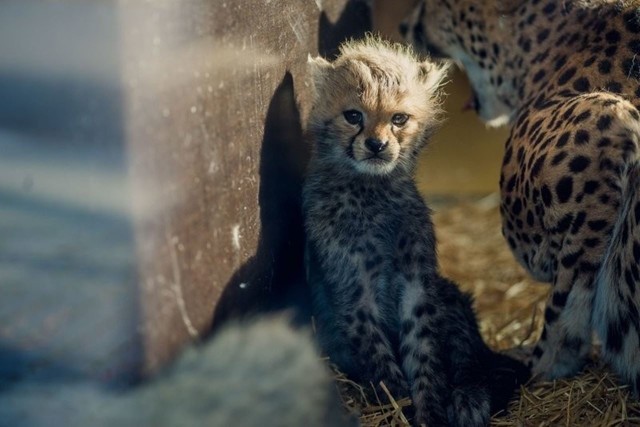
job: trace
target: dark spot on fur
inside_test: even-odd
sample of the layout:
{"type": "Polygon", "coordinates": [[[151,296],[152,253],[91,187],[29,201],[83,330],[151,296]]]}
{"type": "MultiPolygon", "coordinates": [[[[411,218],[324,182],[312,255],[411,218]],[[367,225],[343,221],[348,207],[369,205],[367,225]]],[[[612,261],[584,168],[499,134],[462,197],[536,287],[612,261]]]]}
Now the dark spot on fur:
{"type": "Polygon", "coordinates": [[[619,42],[621,37],[619,32],[615,30],[610,30],[612,31],[607,32],[605,36],[606,41],[611,44],[614,44],[619,42]]]}
{"type": "Polygon", "coordinates": [[[604,115],[599,118],[597,122],[597,126],[598,130],[603,131],[607,130],[610,126],[612,121],[612,117],[608,115],[604,115]]]}
{"type": "Polygon", "coordinates": [[[622,91],[622,85],[619,83],[615,81],[609,81],[605,86],[605,90],[606,90],[613,93],[620,94],[622,91]]]}
{"type": "Polygon", "coordinates": [[[561,151],[553,157],[552,162],[551,162],[553,166],[557,166],[559,164],[565,159],[569,156],[568,155],[567,152],[563,151],[561,151]]]}
{"type": "Polygon", "coordinates": [[[569,176],[570,177],[564,177],[557,183],[556,188],[556,194],[560,203],[566,203],[570,198],[572,194],[573,190],[573,178],[569,176]]]}
{"type": "Polygon", "coordinates": [[[640,33],[640,11],[636,9],[632,11],[628,12],[623,15],[623,19],[627,30],[633,33],[640,33]]]}
{"type": "Polygon", "coordinates": [[[557,319],[558,317],[558,313],[557,313],[550,307],[546,307],[545,312],[545,323],[549,325],[550,324],[554,323],[557,319]]]}
{"type": "Polygon", "coordinates": [[[584,245],[587,247],[592,248],[597,247],[600,243],[600,239],[596,238],[588,238],[584,240],[584,245]]]}
{"type": "Polygon", "coordinates": [[[534,74],[533,78],[533,82],[536,83],[540,81],[544,77],[546,73],[544,69],[540,69],[539,71],[534,74]]]}
{"type": "Polygon", "coordinates": [[[578,173],[583,171],[588,167],[591,162],[586,156],[582,156],[580,155],[575,157],[570,161],[569,166],[570,170],[574,173],[578,173]]]}
{"type": "Polygon", "coordinates": [[[601,74],[609,74],[611,70],[611,62],[608,60],[603,60],[598,63],[598,69],[601,74]]]}
{"type": "Polygon", "coordinates": [[[566,268],[570,268],[574,266],[579,259],[584,253],[584,249],[582,247],[579,251],[569,254],[568,254],[563,257],[562,256],[561,262],[562,266],[566,268]]]}
{"type": "Polygon", "coordinates": [[[534,163],[534,164],[531,171],[531,177],[533,178],[537,177],[543,165],[546,158],[546,157],[547,156],[543,155],[539,157],[538,157],[534,163]]]}
{"type": "Polygon", "coordinates": [[[573,86],[574,89],[579,92],[587,92],[590,88],[590,84],[588,79],[584,77],[580,77],[574,81],[573,86]]]}
{"type": "Polygon", "coordinates": [[[577,234],[586,220],[586,214],[583,210],[576,215],[576,216],[572,224],[571,229],[571,234],[577,234]]]}
{"type": "Polygon", "coordinates": [[[588,143],[590,138],[589,133],[585,130],[581,129],[576,132],[575,139],[575,143],[579,145],[582,145],[588,143]]]}
{"type": "Polygon", "coordinates": [[[556,147],[560,148],[564,147],[567,143],[570,137],[570,133],[571,132],[567,131],[563,133],[562,133],[558,139],[556,143],[556,147]]]}
{"type": "Polygon", "coordinates": [[[593,221],[588,221],[588,225],[591,230],[596,232],[599,231],[603,230],[604,228],[608,226],[608,222],[605,220],[591,220],[593,221]]]}
{"type": "Polygon", "coordinates": [[[512,207],[512,213],[515,215],[519,215],[522,209],[522,204],[520,200],[521,199],[516,199],[513,204],[512,207]]]}
{"type": "Polygon", "coordinates": [[[566,214],[565,214],[551,231],[555,233],[557,233],[561,234],[566,232],[570,227],[573,221],[573,215],[570,213],[566,214]]]}
{"type": "Polygon", "coordinates": [[[541,43],[548,38],[550,31],[549,29],[544,29],[538,33],[537,38],[537,42],[540,43],[541,43]]]}
{"type": "Polygon", "coordinates": [[[559,308],[561,308],[565,306],[568,298],[569,292],[555,292],[557,293],[553,293],[552,302],[553,305],[559,308]]]}
{"type": "Polygon", "coordinates": [[[577,116],[576,116],[574,120],[574,124],[576,124],[581,123],[581,122],[586,120],[591,116],[591,112],[588,110],[581,113],[577,116]]]}
{"type": "Polygon", "coordinates": [[[588,194],[594,194],[600,186],[600,185],[597,181],[591,180],[584,183],[584,192],[588,194]]]}
{"type": "Polygon", "coordinates": [[[608,58],[612,57],[616,54],[617,50],[617,45],[611,45],[604,49],[605,56],[610,57],[608,58]]]}
{"type": "Polygon", "coordinates": [[[544,205],[548,207],[551,205],[552,201],[552,196],[551,192],[547,186],[545,185],[544,184],[541,190],[541,194],[543,201],[544,205]]]}
{"type": "Polygon", "coordinates": [[[549,2],[543,9],[543,13],[547,15],[548,15],[552,14],[555,10],[557,6],[555,1],[551,1],[553,2],[549,2]]]}
{"type": "Polygon", "coordinates": [[[568,69],[559,76],[558,83],[559,85],[563,85],[567,83],[575,74],[577,70],[575,67],[573,67],[568,69]]]}

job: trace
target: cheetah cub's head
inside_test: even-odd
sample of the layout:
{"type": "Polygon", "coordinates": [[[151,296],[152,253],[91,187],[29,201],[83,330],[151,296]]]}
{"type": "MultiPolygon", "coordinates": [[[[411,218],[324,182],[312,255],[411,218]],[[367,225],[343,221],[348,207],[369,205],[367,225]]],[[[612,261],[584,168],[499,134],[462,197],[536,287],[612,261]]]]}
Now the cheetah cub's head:
{"type": "Polygon", "coordinates": [[[372,175],[384,175],[400,168],[409,171],[413,169],[417,155],[437,125],[441,112],[438,87],[446,73],[446,65],[419,61],[410,49],[399,44],[391,44],[371,36],[363,40],[348,42],[342,45],[337,59],[331,63],[320,57],[308,59],[315,88],[315,97],[309,117],[309,131],[315,142],[315,152],[320,161],[337,165],[341,168],[372,175]]]}

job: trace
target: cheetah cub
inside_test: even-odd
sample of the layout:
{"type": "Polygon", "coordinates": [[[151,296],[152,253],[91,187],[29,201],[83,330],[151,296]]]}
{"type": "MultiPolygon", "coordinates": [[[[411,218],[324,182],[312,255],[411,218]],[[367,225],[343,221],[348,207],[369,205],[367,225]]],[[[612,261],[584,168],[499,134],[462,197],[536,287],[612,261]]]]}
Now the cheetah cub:
{"type": "Polygon", "coordinates": [[[382,380],[396,397],[410,395],[414,405],[414,425],[487,426],[492,411],[504,408],[517,386],[528,379],[528,370],[519,362],[490,351],[479,334],[470,296],[439,275],[430,211],[419,194],[413,179],[417,156],[437,126],[441,113],[438,88],[445,74],[445,66],[428,61],[420,62],[408,48],[369,37],[362,41],[348,42],[341,47],[339,56],[332,64],[321,58],[309,59],[316,93],[307,126],[314,150],[303,194],[307,242],[306,255],[308,279],[313,292],[313,308],[319,341],[324,351],[341,370],[356,380],[377,385],[382,380]]]}

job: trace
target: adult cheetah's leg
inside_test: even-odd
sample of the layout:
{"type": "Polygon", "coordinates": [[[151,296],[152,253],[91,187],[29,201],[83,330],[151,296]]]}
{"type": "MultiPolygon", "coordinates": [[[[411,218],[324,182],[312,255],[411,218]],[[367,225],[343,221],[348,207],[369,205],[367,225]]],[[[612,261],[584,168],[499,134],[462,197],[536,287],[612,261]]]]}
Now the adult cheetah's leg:
{"type": "MultiPolygon", "coordinates": [[[[582,271],[572,263],[569,267],[559,266],[554,282],[553,291],[548,300],[545,310],[545,321],[542,335],[533,350],[532,358],[533,364],[533,373],[551,379],[575,375],[585,364],[591,344],[591,317],[595,271],[590,268],[586,271],[582,271]]],[[[576,259],[576,263],[585,262],[576,256],[581,250],[571,245],[559,253],[560,259],[571,260],[576,259]]]]}
{"type": "Polygon", "coordinates": [[[620,206],[620,171],[634,143],[629,144],[630,127],[638,118],[638,112],[630,103],[611,93],[596,92],[575,96],[560,94],[554,98],[537,100],[521,113],[512,131],[503,165],[502,210],[507,240],[521,262],[539,279],[552,281],[554,287],[546,308],[543,333],[532,354],[533,372],[549,378],[573,375],[579,370],[589,349],[592,327],[593,304],[595,293],[595,277],[602,263],[612,228],[620,206]]]}
{"type": "Polygon", "coordinates": [[[621,212],[614,228],[611,242],[604,261],[602,270],[598,278],[594,311],[594,327],[603,342],[602,352],[604,357],[614,368],[626,383],[630,384],[636,397],[640,397],[640,267],[640,164],[635,160],[623,173],[622,186],[623,201],[621,212]]]}
{"type": "Polygon", "coordinates": [[[636,333],[627,334],[625,323],[634,324],[638,303],[632,298],[624,297],[624,287],[620,285],[628,268],[635,263],[630,235],[631,225],[624,222],[635,219],[629,213],[638,188],[634,181],[633,168],[626,170],[636,162],[640,137],[640,115],[633,105],[613,94],[599,93],[578,97],[573,122],[582,117],[587,117],[578,129],[586,138],[574,141],[573,155],[584,156],[590,160],[588,168],[573,177],[583,177],[585,194],[575,194],[574,204],[569,203],[569,212],[573,214],[572,225],[565,237],[556,261],[555,290],[545,314],[545,333],[534,355],[538,359],[535,371],[553,377],[572,374],[579,366],[577,361],[588,348],[582,345],[595,327],[610,345],[605,345],[605,353],[615,361],[619,372],[632,384],[636,382],[639,356],[636,333]],[[581,233],[570,233],[580,212],[586,212],[581,233]],[[611,280],[596,280],[595,276],[601,265],[604,269],[601,278],[608,272],[617,278],[611,280]],[[614,352],[618,335],[622,347],[618,353],[614,352]],[[591,184],[591,195],[587,194],[587,184],[591,184]],[[581,238],[569,244],[568,239],[581,238]],[[613,230],[614,241],[610,243],[613,230]],[[622,261],[611,260],[617,257],[622,261]]]}

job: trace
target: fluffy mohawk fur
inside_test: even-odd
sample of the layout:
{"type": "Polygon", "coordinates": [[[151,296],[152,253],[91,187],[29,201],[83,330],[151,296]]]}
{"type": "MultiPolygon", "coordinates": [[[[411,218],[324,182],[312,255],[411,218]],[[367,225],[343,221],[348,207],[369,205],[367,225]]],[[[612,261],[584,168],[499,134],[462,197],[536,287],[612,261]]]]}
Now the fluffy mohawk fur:
{"type": "Polygon", "coordinates": [[[378,72],[388,78],[390,84],[399,81],[402,74],[415,69],[415,63],[420,63],[419,75],[409,75],[408,78],[420,78],[430,90],[435,92],[443,82],[449,67],[449,61],[434,61],[430,58],[422,59],[410,45],[393,42],[383,39],[377,35],[367,33],[363,39],[352,39],[342,43],[339,49],[340,54],[334,65],[339,65],[344,58],[353,61],[359,61],[370,67],[373,72],[378,72]]]}

